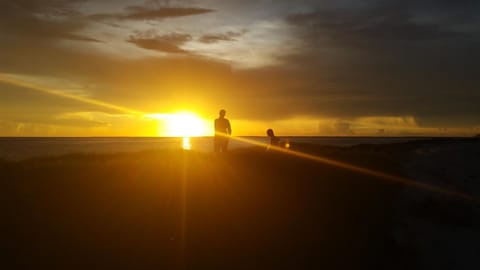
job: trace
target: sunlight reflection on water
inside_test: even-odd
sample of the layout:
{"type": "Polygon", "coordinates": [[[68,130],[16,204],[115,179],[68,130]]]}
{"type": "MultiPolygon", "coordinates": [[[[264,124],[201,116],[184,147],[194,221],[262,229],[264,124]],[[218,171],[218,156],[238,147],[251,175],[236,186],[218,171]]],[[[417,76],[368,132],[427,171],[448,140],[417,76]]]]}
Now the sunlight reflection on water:
{"type": "Polygon", "coordinates": [[[191,148],[190,137],[183,137],[182,144],[182,149],[187,150],[191,150],[191,148]]]}

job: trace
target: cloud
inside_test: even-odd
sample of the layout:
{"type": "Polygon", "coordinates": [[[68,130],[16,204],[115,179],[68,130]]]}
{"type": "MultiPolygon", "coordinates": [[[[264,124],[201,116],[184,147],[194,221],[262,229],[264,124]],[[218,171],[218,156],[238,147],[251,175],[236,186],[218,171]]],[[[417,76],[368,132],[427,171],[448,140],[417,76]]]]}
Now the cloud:
{"type": "Polygon", "coordinates": [[[90,42],[101,42],[98,40],[79,33],[86,28],[88,23],[75,8],[76,1],[64,1],[62,0],[50,1],[40,4],[36,1],[23,0],[14,2],[6,1],[0,3],[0,28],[4,39],[1,45],[5,46],[17,42],[23,42],[28,44],[53,43],[62,40],[66,40],[90,42]]]}
{"type": "Polygon", "coordinates": [[[224,41],[234,41],[237,39],[236,38],[240,37],[246,33],[246,31],[235,32],[233,31],[227,31],[229,32],[218,34],[207,34],[202,36],[197,40],[200,42],[209,44],[224,41]]]}
{"type": "Polygon", "coordinates": [[[95,20],[156,20],[168,18],[181,17],[187,16],[198,15],[213,12],[216,10],[210,9],[191,7],[160,7],[152,8],[137,6],[130,6],[125,8],[125,12],[121,13],[116,13],[94,14],[89,17],[95,20]]]}
{"type": "Polygon", "coordinates": [[[116,114],[109,114],[101,112],[81,112],[71,112],[40,120],[34,119],[7,121],[0,120],[1,136],[93,136],[158,136],[159,122],[138,117],[136,118],[130,115],[116,114]]]}
{"type": "Polygon", "coordinates": [[[380,54],[398,54],[409,52],[412,57],[416,58],[423,53],[428,52],[433,47],[434,51],[442,46],[442,54],[451,55],[452,50],[467,46],[469,47],[480,42],[480,17],[477,12],[480,7],[480,3],[473,1],[433,1],[396,0],[392,1],[372,1],[364,2],[356,6],[319,6],[299,12],[294,12],[285,17],[285,21],[296,28],[295,34],[306,41],[306,45],[313,47],[317,46],[336,48],[344,48],[358,52],[373,52],[373,58],[380,54]]]}
{"type": "Polygon", "coordinates": [[[298,87],[297,96],[310,97],[313,101],[307,102],[308,111],[315,111],[319,114],[326,112],[343,117],[386,115],[414,115],[422,125],[439,125],[449,117],[471,124],[479,121],[473,119],[473,114],[480,113],[473,104],[480,101],[480,96],[476,94],[479,84],[475,80],[475,62],[480,61],[480,54],[476,48],[480,45],[480,17],[478,13],[480,3],[473,1],[463,1],[459,4],[455,1],[366,1],[361,3],[344,5],[339,4],[327,5],[318,4],[315,8],[294,12],[284,18],[291,27],[292,34],[303,41],[302,48],[283,60],[299,73],[309,74],[306,79],[311,84],[298,87]]]}
{"type": "Polygon", "coordinates": [[[71,15],[77,15],[78,13],[74,8],[76,4],[81,3],[86,1],[84,0],[50,0],[46,1],[30,0],[18,0],[16,1],[2,1],[0,4],[3,12],[9,11],[22,12],[29,13],[55,15],[62,15],[66,16],[71,15]]]}
{"type": "Polygon", "coordinates": [[[58,35],[59,38],[61,38],[74,41],[78,41],[93,42],[103,42],[101,40],[86,36],[82,35],[67,33],[66,33],[62,35],[58,35]]]}
{"type": "Polygon", "coordinates": [[[334,132],[337,134],[346,135],[353,135],[355,132],[352,130],[351,125],[349,122],[341,120],[337,120],[333,125],[334,132]]]}
{"type": "Polygon", "coordinates": [[[59,114],[54,117],[55,121],[53,122],[58,125],[77,126],[94,127],[111,126],[113,122],[117,122],[120,120],[134,120],[139,118],[129,114],[114,114],[96,111],[79,111],[77,112],[68,112],[59,114]]]}
{"type": "Polygon", "coordinates": [[[457,1],[433,1],[396,0],[387,2],[377,1],[370,1],[359,7],[353,8],[344,7],[332,8],[319,8],[309,11],[294,13],[286,17],[286,21],[290,24],[303,27],[331,37],[337,39],[348,41],[361,39],[365,41],[369,39],[394,40],[407,40],[411,41],[458,38],[464,35],[475,34],[476,30],[463,31],[453,26],[462,25],[471,25],[478,29],[478,17],[473,10],[478,9],[480,5],[474,1],[462,1],[465,3],[457,3],[457,1]]]}
{"type": "Polygon", "coordinates": [[[393,136],[402,136],[412,134],[432,135],[437,132],[437,128],[422,127],[418,125],[415,118],[411,116],[373,116],[371,117],[358,117],[346,119],[344,118],[321,118],[318,122],[318,134],[333,136],[348,136],[352,135],[363,136],[373,136],[371,135],[382,136],[386,135],[393,136]]]}
{"type": "Polygon", "coordinates": [[[152,31],[148,31],[143,33],[138,33],[135,35],[130,37],[127,41],[141,48],[162,52],[169,53],[180,53],[185,54],[189,52],[179,47],[192,39],[191,35],[187,34],[177,33],[172,33],[165,35],[155,35],[152,31]]]}

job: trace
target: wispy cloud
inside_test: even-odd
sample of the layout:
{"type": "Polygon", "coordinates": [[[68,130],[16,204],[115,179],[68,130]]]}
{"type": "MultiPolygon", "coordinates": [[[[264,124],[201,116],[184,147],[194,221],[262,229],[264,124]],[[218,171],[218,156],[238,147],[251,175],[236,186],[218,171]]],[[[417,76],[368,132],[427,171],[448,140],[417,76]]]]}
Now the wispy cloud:
{"type": "Polygon", "coordinates": [[[127,41],[141,48],[162,52],[169,53],[189,53],[185,50],[179,47],[186,42],[192,40],[192,36],[188,34],[178,33],[172,33],[164,35],[157,35],[149,31],[142,33],[137,33],[129,37],[127,41]]]}
{"type": "Polygon", "coordinates": [[[238,37],[240,37],[246,33],[245,29],[244,31],[239,32],[229,31],[225,33],[213,34],[207,34],[202,36],[197,40],[203,43],[214,43],[224,41],[233,41],[237,40],[238,37]]]}
{"type": "Polygon", "coordinates": [[[93,42],[103,42],[101,40],[86,36],[78,34],[66,33],[65,34],[59,35],[57,36],[60,38],[61,38],[74,41],[78,41],[93,42]]]}
{"type": "Polygon", "coordinates": [[[89,17],[96,20],[155,20],[168,18],[189,16],[203,14],[213,12],[216,10],[211,9],[192,7],[162,7],[152,8],[137,6],[131,6],[126,8],[125,7],[125,11],[121,13],[112,13],[94,14],[89,17]]]}

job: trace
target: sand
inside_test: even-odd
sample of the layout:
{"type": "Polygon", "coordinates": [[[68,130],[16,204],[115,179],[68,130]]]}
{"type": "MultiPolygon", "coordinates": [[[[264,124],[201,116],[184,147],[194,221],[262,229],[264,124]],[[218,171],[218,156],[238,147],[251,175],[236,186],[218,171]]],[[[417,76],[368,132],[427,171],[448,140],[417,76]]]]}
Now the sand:
{"type": "MultiPolygon", "coordinates": [[[[434,234],[423,239],[414,235],[428,223],[428,228],[453,232],[466,227],[461,233],[467,242],[457,241],[455,245],[470,244],[471,239],[480,240],[478,204],[444,194],[439,194],[379,178],[260,148],[248,148],[221,154],[174,150],[111,154],[82,154],[0,162],[0,190],[2,221],[2,263],[10,269],[37,269],[42,267],[66,269],[281,269],[358,268],[424,269],[440,259],[431,258],[437,253],[427,246],[448,244],[451,237],[434,234]],[[411,214],[427,201],[428,209],[411,214]],[[453,221],[451,206],[457,215],[453,221]]],[[[440,182],[417,175],[420,151],[449,144],[449,153],[468,144],[466,152],[479,150],[479,140],[457,141],[438,141],[346,147],[295,145],[294,150],[329,158],[387,173],[439,185],[473,195],[478,193],[478,175],[471,173],[470,185],[440,182]]],[[[459,255],[438,250],[450,264],[438,264],[437,269],[475,269],[479,265],[474,248],[469,246],[459,255]],[[466,263],[454,263],[460,259],[466,263]]]]}

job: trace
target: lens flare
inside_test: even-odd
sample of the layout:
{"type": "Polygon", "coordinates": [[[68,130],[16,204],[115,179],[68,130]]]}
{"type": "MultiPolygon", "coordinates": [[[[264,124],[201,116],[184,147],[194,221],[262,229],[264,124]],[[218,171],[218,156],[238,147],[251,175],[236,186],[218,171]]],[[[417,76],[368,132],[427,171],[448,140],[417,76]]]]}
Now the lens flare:
{"type": "Polygon", "coordinates": [[[390,181],[428,191],[440,193],[473,202],[479,203],[479,199],[459,191],[452,190],[429,184],[416,181],[405,177],[394,175],[379,171],[363,167],[358,166],[344,162],[302,152],[296,151],[291,149],[275,146],[244,138],[238,137],[230,137],[231,139],[257,146],[266,147],[271,150],[294,156],[300,158],[307,159],[312,161],[321,163],[362,174],[372,176],[381,179],[390,181]]]}
{"type": "Polygon", "coordinates": [[[125,113],[137,115],[142,115],[143,113],[139,111],[125,107],[102,101],[91,98],[84,97],[72,94],[67,93],[61,90],[47,87],[41,86],[20,80],[14,78],[10,76],[5,76],[4,74],[0,74],[0,82],[8,84],[33,90],[47,94],[61,97],[69,99],[78,101],[84,103],[99,106],[104,108],[111,109],[125,113]]]}

